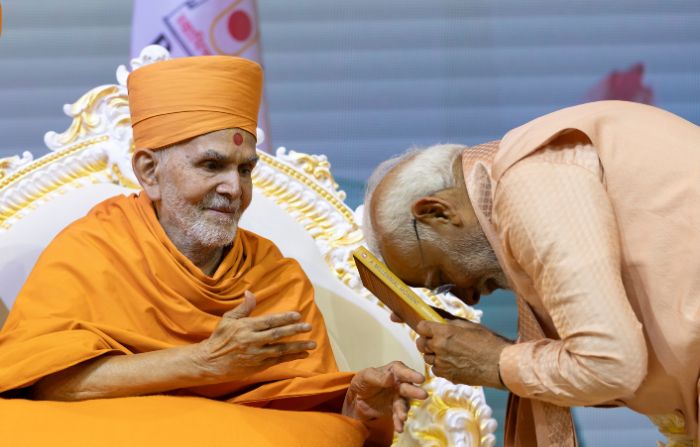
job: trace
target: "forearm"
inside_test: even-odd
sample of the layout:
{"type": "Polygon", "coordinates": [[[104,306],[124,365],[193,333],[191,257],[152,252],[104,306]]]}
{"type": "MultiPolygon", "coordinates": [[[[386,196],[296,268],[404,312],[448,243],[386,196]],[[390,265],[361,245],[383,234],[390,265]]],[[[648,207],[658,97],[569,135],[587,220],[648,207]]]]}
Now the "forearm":
{"type": "MultiPolygon", "coordinates": [[[[605,353],[602,349],[593,347],[589,349],[597,354],[592,355],[588,350],[568,347],[564,341],[544,339],[515,345],[504,350],[501,360],[501,371],[502,379],[511,391],[519,396],[538,399],[562,406],[583,406],[600,404],[630,395],[638,386],[643,375],[637,372],[645,370],[645,365],[631,359],[624,352],[618,353],[609,351],[605,353]]],[[[634,346],[626,352],[634,352],[634,346]]]]}
{"type": "Polygon", "coordinates": [[[32,387],[33,398],[43,400],[72,401],[103,398],[125,397],[167,392],[172,390],[210,383],[212,379],[198,361],[197,345],[188,345],[167,349],[130,355],[107,356],[88,361],[43,378],[32,387]]]}

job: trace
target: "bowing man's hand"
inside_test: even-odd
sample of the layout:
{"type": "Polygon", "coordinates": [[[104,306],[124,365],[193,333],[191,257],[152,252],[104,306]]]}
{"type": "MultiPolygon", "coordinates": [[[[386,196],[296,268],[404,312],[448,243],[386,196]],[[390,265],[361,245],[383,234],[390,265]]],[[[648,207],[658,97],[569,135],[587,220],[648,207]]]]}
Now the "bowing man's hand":
{"type": "Polygon", "coordinates": [[[513,343],[481,325],[464,320],[452,320],[446,324],[423,321],[418,324],[417,332],[420,336],[416,342],[418,350],[423,353],[425,362],[432,366],[432,372],[437,376],[443,377],[455,383],[505,389],[499,374],[499,361],[502,350],[513,343]]]}
{"type": "Polygon", "coordinates": [[[223,315],[219,323],[209,338],[201,342],[197,347],[196,362],[203,373],[203,380],[208,383],[218,383],[239,379],[277,364],[305,358],[309,356],[309,351],[317,346],[313,340],[279,341],[284,338],[311,331],[311,324],[299,321],[301,317],[298,312],[284,312],[253,317],[249,317],[256,304],[255,295],[246,290],[243,303],[223,315]]]}
{"type": "Polygon", "coordinates": [[[398,360],[384,366],[376,368],[367,368],[358,372],[352,380],[346,395],[342,413],[366,423],[376,421],[380,424],[382,419],[393,420],[394,429],[399,432],[403,432],[403,425],[408,415],[408,399],[423,399],[427,398],[427,392],[415,384],[422,383],[425,379],[423,375],[411,369],[398,360]]]}

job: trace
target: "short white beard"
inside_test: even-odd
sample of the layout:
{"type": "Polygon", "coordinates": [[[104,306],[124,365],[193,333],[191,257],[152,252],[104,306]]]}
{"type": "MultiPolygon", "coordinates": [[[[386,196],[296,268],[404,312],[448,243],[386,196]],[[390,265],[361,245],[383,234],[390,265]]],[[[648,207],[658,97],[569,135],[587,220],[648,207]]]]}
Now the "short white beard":
{"type": "Polygon", "coordinates": [[[241,212],[241,200],[230,201],[224,197],[215,193],[209,194],[197,205],[189,204],[183,199],[174,185],[166,183],[162,190],[162,201],[167,202],[172,210],[172,221],[180,231],[180,235],[185,240],[175,241],[176,245],[193,246],[204,248],[221,248],[231,244],[236,235],[241,212]],[[239,209],[232,219],[217,219],[221,222],[212,222],[209,216],[205,215],[205,208],[223,205],[231,205],[239,209]]]}
{"type": "Polygon", "coordinates": [[[220,248],[230,244],[236,236],[238,222],[237,219],[232,223],[230,227],[226,227],[217,225],[207,222],[200,218],[184,230],[187,237],[203,247],[214,248],[220,248]]]}

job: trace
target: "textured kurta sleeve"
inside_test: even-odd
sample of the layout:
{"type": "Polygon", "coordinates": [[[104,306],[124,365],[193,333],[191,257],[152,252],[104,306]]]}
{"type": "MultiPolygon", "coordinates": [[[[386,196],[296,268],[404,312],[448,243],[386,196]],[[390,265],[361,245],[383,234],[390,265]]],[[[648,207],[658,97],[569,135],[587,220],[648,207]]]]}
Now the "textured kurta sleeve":
{"type": "Polygon", "coordinates": [[[543,307],[552,320],[560,339],[545,339],[515,344],[505,349],[500,358],[500,371],[505,385],[518,396],[537,399],[564,406],[593,405],[628,396],[634,392],[646,375],[647,353],[641,326],[627,299],[620,272],[620,251],[616,221],[603,183],[599,164],[592,147],[557,150],[550,149],[537,153],[513,166],[500,181],[494,199],[494,214],[498,219],[498,231],[505,248],[517,262],[519,267],[530,279],[543,307]],[[595,156],[595,164],[591,163],[591,155],[595,156]]]}

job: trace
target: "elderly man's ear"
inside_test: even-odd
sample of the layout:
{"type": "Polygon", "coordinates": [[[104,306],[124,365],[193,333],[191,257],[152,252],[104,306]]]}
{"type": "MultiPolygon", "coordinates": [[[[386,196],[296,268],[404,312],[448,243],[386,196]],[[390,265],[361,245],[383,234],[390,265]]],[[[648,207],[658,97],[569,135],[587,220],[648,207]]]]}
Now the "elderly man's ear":
{"type": "Polygon", "coordinates": [[[419,221],[432,227],[437,229],[439,226],[448,224],[459,227],[464,224],[457,205],[458,202],[449,191],[441,191],[435,195],[422,197],[413,203],[412,210],[413,216],[419,221]]]}
{"type": "Polygon", "coordinates": [[[151,149],[143,149],[136,152],[132,158],[132,168],[140,184],[148,196],[153,201],[160,200],[161,192],[157,174],[157,170],[159,159],[151,149]]]}

